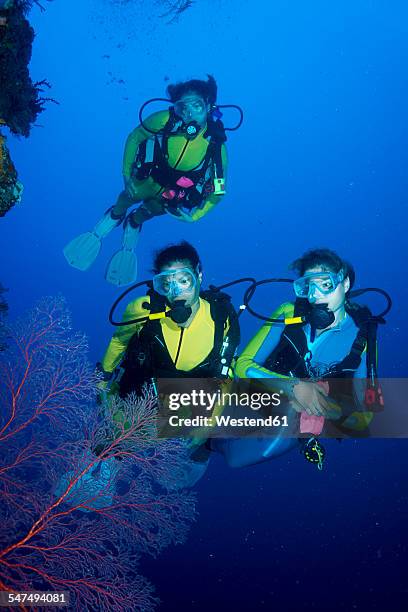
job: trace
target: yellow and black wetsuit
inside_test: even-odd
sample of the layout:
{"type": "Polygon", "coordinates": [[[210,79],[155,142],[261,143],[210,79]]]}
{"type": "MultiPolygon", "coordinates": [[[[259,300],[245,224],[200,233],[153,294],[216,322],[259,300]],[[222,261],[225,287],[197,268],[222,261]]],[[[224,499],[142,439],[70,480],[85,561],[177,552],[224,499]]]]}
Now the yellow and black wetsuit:
{"type": "MultiPolygon", "coordinates": [[[[144,201],[143,205],[132,214],[133,221],[140,224],[154,216],[165,214],[166,202],[162,195],[165,190],[165,186],[158,183],[150,176],[142,180],[136,180],[133,171],[133,167],[139,146],[148,139],[154,139],[155,135],[146,130],[143,126],[139,125],[128,137],[126,142],[123,161],[123,174],[125,181],[130,181],[133,193],[132,195],[126,190],[120,194],[116,206],[128,207],[137,202],[144,201]]],[[[207,126],[205,126],[193,140],[188,140],[184,134],[169,134],[167,145],[168,158],[167,162],[170,168],[187,174],[197,168],[205,158],[209,144],[209,139],[205,137],[207,126]]],[[[212,193],[204,196],[200,206],[191,212],[190,218],[194,221],[199,220],[211,210],[214,206],[220,202],[223,196],[212,193]]],[[[169,120],[170,115],[169,111],[160,111],[144,120],[144,125],[151,130],[158,133],[163,130],[169,120]]],[[[221,155],[224,179],[226,175],[227,165],[227,156],[226,147],[222,143],[221,150],[221,155]]]]}
{"type": "MultiPolygon", "coordinates": [[[[200,297],[198,310],[188,327],[181,327],[168,317],[162,318],[154,321],[154,334],[150,331],[147,339],[149,346],[149,365],[147,371],[137,363],[138,348],[134,361],[132,347],[135,339],[140,340],[146,324],[151,326],[152,322],[120,326],[113,336],[101,363],[104,373],[112,373],[122,361],[125,369],[120,386],[120,394],[125,395],[131,391],[140,389],[142,383],[153,377],[173,378],[180,376],[203,378],[220,376],[220,362],[219,347],[227,336],[232,356],[239,342],[239,329],[237,316],[231,305],[224,307],[223,324],[213,319],[212,306],[208,300],[200,297]]],[[[144,302],[151,303],[150,296],[143,296],[129,303],[123,316],[123,321],[128,321],[148,315],[151,311],[143,307],[144,302]]],[[[206,440],[206,429],[202,428],[196,431],[196,437],[192,442],[193,446],[203,445],[206,440]]],[[[222,413],[222,406],[215,406],[213,415],[222,413]]],[[[145,351],[146,337],[140,341],[141,352],[145,351]]]]}
{"type": "MultiPolygon", "coordinates": [[[[158,322],[166,350],[175,369],[180,372],[190,372],[202,364],[211,353],[214,346],[215,324],[211,314],[210,302],[199,297],[199,307],[192,321],[188,327],[181,327],[168,317],[160,319],[158,322]]],[[[101,363],[103,370],[108,373],[113,372],[120,363],[125,354],[130,341],[136,332],[139,335],[145,323],[119,327],[113,336],[101,363]]],[[[123,322],[148,315],[150,311],[143,307],[144,302],[150,303],[150,296],[144,296],[128,304],[123,317],[123,322]]],[[[157,338],[157,347],[161,346],[162,338],[157,338]]],[[[228,324],[224,332],[224,337],[228,330],[228,324]]],[[[151,345],[154,351],[154,344],[151,345]]]]}

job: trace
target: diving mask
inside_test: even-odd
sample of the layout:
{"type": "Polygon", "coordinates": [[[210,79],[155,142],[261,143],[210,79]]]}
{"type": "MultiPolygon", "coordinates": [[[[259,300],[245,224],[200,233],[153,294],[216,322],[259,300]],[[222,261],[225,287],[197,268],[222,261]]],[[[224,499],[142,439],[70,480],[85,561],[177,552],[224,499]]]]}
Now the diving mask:
{"type": "Polygon", "coordinates": [[[296,296],[300,298],[307,298],[311,296],[316,289],[323,295],[328,295],[334,291],[335,291],[340,282],[344,281],[344,274],[341,270],[339,273],[325,272],[312,272],[301,277],[295,280],[293,284],[296,296]]]}
{"type": "Polygon", "coordinates": [[[185,97],[181,100],[174,102],[174,109],[175,113],[185,121],[193,119],[195,116],[200,115],[206,112],[206,106],[205,102],[201,97],[195,96],[185,97]]]}
{"type": "Polygon", "coordinates": [[[179,268],[177,269],[169,269],[154,276],[153,279],[153,287],[156,292],[170,300],[177,298],[180,295],[184,293],[190,293],[195,290],[197,282],[196,276],[190,268],[179,268]]]}

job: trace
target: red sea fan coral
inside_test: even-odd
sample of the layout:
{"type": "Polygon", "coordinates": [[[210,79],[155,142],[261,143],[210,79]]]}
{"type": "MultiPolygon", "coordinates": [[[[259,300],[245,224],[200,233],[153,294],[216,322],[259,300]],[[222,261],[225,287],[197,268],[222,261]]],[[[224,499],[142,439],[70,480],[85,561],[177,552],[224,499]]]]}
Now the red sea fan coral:
{"type": "Polygon", "coordinates": [[[183,442],[158,440],[155,434],[155,398],[147,391],[143,398],[130,397],[125,401],[117,401],[113,413],[120,410],[124,417],[125,427],[106,414],[102,419],[94,402],[96,378],[86,358],[87,346],[84,336],[72,331],[69,317],[63,299],[45,299],[23,320],[7,327],[7,349],[0,354],[0,512],[2,519],[0,538],[0,591],[64,591],[70,594],[70,609],[125,610],[152,610],[157,602],[152,586],[137,572],[141,553],[157,554],[165,545],[183,541],[195,513],[193,494],[171,488],[185,467],[186,451],[183,442]],[[93,450],[99,446],[98,456],[93,450]]]}

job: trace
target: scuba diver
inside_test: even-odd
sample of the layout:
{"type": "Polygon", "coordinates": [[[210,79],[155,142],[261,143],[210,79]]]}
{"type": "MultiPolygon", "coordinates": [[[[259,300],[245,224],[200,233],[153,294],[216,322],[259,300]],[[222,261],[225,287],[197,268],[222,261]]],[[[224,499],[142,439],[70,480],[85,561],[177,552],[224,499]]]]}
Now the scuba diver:
{"type": "MultiPolygon", "coordinates": [[[[231,364],[240,340],[238,317],[227,294],[211,289],[202,292],[202,266],[197,252],[193,246],[185,241],[158,251],[154,261],[154,276],[152,282],[142,282],[128,289],[115,303],[111,310],[110,321],[118,327],[99,366],[103,379],[99,386],[102,396],[117,393],[123,397],[132,392],[140,393],[145,383],[155,383],[155,378],[227,378],[231,373],[231,364]],[[121,322],[113,322],[112,315],[119,301],[134,288],[146,284],[150,287],[147,294],[128,303],[121,322]]],[[[185,481],[180,486],[192,486],[204,473],[208,464],[209,450],[192,445],[190,463],[185,481]]],[[[120,419],[120,415],[114,417],[120,419]]]]}
{"type": "MultiPolygon", "coordinates": [[[[307,252],[290,266],[300,275],[293,283],[296,299],[294,303],[284,303],[269,317],[258,316],[266,322],[244,349],[236,362],[235,373],[237,377],[257,379],[268,388],[283,390],[293,415],[297,416],[297,432],[308,437],[298,442],[297,438],[235,439],[211,441],[211,447],[224,455],[228,463],[233,466],[249,465],[275,457],[300,444],[306,458],[321,469],[325,452],[318,439],[319,435],[334,437],[344,436],[363,437],[369,435],[368,428],[375,411],[383,409],[383,400],[376,376],[376,333],[378,323],[384,323],[383,316],[391,307],[391,299],[380,289],[368,289],[351,292],[355,278],[354,268],[329,249],[315,249],[307,252]],[[350,298],[368,291],[377,291],[388,298],[388,307],[381,315],[373,316],[367,307],[352,302],[350,298]],[[283,317],[289,323],[284,326],[273,324],[283,317]]],[[[270,281],[287,282],[291,279],[270,279],[270,281]]]]}
{"type": "Polygon", "coordinates": [[[116,202],[90,232],[82,234],[70,242],[64,249],[64,254],[69,264],[80,270],[87,270],[95,260],[101,248],[101,241],[117,226],[125,222],[121,249],[113,255],[108,265],[105,277],[108,282],[118,286],[130,284],[137,277],[137,260],[134,252],[143,223],[159,215],[168,214],[181,221],[194,222],[199,220],[220,203],[224,194],[227,164],[226,141],[226,130],[236,130],[242,123],[242,110],[234,105],[228,106],[238,109],[241,117],[237,126],[226,129],[221,121],[221,108],[226,108],[216,104],[217,86],[215,79],[209,75],[207,81],[191,80],[167,86],[168,100],[158,98],[147,101],[141,108],[139,113],[140,125],[129,134],[126,144],[123,161],[124,190],[120,194],[116,202]],[[156,101],[172,102],[168,110],[156,112],[145,119],[141,116],[146,105],[156,101]],[[140,206],[127,215],[128,208],[140,202],[140,206]]]}
{"type": "Polygon", "coordinates": [[[185,241],[158,251],[154,261],[154,275],[152,283],[139,283],[151,285],[147,294],[129,303],[124,313],[122,322],[118,323],[118,331],[113,335],[100,366],[107,387],[117,367],[121,365],[117,379],[120,395],[125,397],[129,392],[141,390],[143,384],[154,378],[210,378],[220,376],[228,376],[230,365],[240,340],[238,318],[228,295],[211,290],[201,291],[202,266],[197,252],[193,246],[185,241]]]}

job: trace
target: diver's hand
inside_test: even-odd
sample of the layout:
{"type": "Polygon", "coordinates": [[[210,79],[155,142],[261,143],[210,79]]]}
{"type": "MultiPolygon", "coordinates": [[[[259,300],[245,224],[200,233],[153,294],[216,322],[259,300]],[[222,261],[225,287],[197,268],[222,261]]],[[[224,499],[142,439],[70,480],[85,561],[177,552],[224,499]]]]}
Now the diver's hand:
{"type": "Polygon", "coordinates": [[[100,406],[106,404],[106,400],[108,395],[109,389],[109,381],[105,380],[99,380],[96,384],[97,391],[96,394],[96,403],[100,406]]]}
{"type": "Polygon", "coordinates": [[[191,213],[183,212],[185,211],[180,211],[181,214],[180,215],[179,220],[189,223],[195,222],[194,221],[194,219],[192,217],[191,213]]]}
{"type": "Polygon", "coordinates": [[[97,391],[97,395],[96,400],[99,405],[103,405],[106,401],[106,399],[109,389],[110,383],[112,376],[112,372],[106,372],[102,367],[102,363],[98,362],[95,367],[95,371],[98,378],[96,385],[97,391]]]}
{"type": "Polygon", "coordinates": [[[191,212],[187,212],[182,210],[183,209],[172,209],[166,208],[166,213],[172,216],[178,220],[190,223],[190,222],[194,222],[194,220],[191,215],[191,212]]]}
{"type": "Polygon", "coordinates": [[[103,380],[99,380],[96,385],[97,391],[96,401],[98,405],[104,405],[106,402],[107,392],[108,394],[109,381],[103,380]]]}
{"type": "Polygon", "coordinates": [[[333,407],[327,398],[329,389],[327,382],[322,384],[313,382],[299,381],[293,386],[292,395],[292,407],[298,412],[305,412],[310,415],[321,416],[329,418],[333,418],[333,407]]]}

